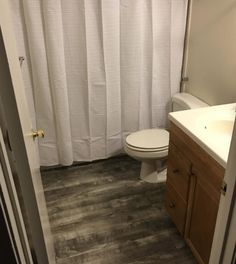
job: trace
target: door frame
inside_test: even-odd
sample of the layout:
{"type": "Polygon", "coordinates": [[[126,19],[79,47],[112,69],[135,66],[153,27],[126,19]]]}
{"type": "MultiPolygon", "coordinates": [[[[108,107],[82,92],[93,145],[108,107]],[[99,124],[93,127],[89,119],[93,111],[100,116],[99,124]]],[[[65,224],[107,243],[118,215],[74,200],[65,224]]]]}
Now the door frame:
{"type": "Polygon", "coordinates": [[[0,83],[1,88],[0,92],[1,110],[2,108],[6,128],[7,128],[14,158],[14,165],[18,178],[25,209],[28,221],[31,237],[30,242],[32,258],[39,264],[51,264],[55,263],[55,252],[49,222],[39,169],[38,157],[36,151],[36,144],[32,136],[32,127],[26,98],[25,91],[21,69],[19,63],[11,15],[7,0],[1,0],[0,3],[0,70],[1,74],[0,83]]]}
{"type": "MultiPolygon", "coordinates": [[[[6,209],[6,204],[4,200],[1,187],[0,188],[0,230],[1,234],[0,247],[0,261],[3,262],[7,260],[9,263],[16,264],[22,263],[24,262],[19,262],[19,255],[16,245],[15,247],[15,242],[12,233],[12,229],[8,219],[9,219],[6,209]]],[[[2,174],[3,176],[1,165],[0,166],[0,178],[2,174]]]]}
{"type": "Polygon", "coordinates": [[[229,154],[224,180],[227,185],[227,190],[224,196],[223,193],[221,196],[217,218],[214,236],[211,253],[209,264],[221,263],[230,263],[229,260],[233,258],[235,243],[235,237],[232,237],[232,231],[231,233],[228,231],[233,230],[235,234],[236,226],[235,222],[236,216],[235,217],[236,212],[235,198],[236,194],[236,162],[235,164],[236,156],[236,119],[232,136],[231,144],[229,154]],[[227,262],[222,261],[227,259],[227,262]]]}
{"type": "Polygon", "coordinates": [[[235,191],[233,201],[234,199],[234,204],[233,208],[232,215],[229,227],[227,234],[225,249],[224,253],[222,257],[222,263],[230,263],[231,260],[231,263],[236,263],[236,224],[236,203],[235,199],[236,193],[235,191]]]}
{"type": "MultiPolygon", "coordinates": [[[[2,196],[2,202],[4,202],[5,208],[3,208],[8,219],[8,225],[11,227],[12,235],[14,242],[16,253],[17,251],[16,257],[19,259],[20,263],[34,263],[31,254],[30,247],[25,226],[25,225],[21,211],[20,203],[18,199],[17,193],[13,177],[9,161],[6,148],[3,137],[1,127],[0,128],[0,181],[2,196]]],[[[0,124],[2,127],[2,122],[0,124]]]]}

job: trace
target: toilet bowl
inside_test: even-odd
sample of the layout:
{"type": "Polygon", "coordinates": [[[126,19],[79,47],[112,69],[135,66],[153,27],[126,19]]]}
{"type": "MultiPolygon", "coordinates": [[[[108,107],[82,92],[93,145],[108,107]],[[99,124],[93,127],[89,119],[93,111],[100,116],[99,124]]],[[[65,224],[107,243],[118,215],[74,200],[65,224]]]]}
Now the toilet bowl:
{"type": "MultiPolygon", "coordinates": [[[[130,156],[142,162],[141,166],[140,177],[143,180],[152,183],[154,183],[166,181],[166,167],[165,165],[167,160],[169,143],[169,133],[167,130],[160,128],[154,128],[152,129],[148,129],[142,130],[132,133],[126,137],[125,145],[124,148],[126,153],[130,156]]],[[[190,109],[204,107],[209,106],[197,98],[189,94],[185,93],[179,93],[174,95],[172,99],[172,110],[177,111],[190,109]]]]}
{"type": "Polygon", "coordinates": [[[140,178],[150,183],[161,182],[166,180],[165,165],[166,158],[168,154],[169,136],[169,132],[164,129],[148,129],[132,133],[126,138],[125,146],[125,150],[128,155],[142,162],[141,167],[140,178]]]}

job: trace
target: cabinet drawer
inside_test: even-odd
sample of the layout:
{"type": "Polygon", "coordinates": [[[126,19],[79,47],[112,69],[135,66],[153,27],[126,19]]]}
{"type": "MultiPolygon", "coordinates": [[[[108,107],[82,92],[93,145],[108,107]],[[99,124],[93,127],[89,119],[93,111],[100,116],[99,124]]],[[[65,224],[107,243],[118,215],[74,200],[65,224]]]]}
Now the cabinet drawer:
{"type": "Polygon", "coordinates": [[[191,168],[191,164],[189,160],[182,154],[172,142],[170,142],[169,152],[168,159],[168,168],[167,170],[168,180],[175,188],[179,195],[181,195],[184,200],[187,201],[188,194],[189,178],[191,168]]]}
{"type": "Polygon", "coordinates": [[[170,182],[167,181],[166,195],[165,200],[165,205],[168,212],[172,220],[175,224],[182,235],[184,234],[185,223],[186,211],[187,205],[186,203],[176,191],[170,182]]]}

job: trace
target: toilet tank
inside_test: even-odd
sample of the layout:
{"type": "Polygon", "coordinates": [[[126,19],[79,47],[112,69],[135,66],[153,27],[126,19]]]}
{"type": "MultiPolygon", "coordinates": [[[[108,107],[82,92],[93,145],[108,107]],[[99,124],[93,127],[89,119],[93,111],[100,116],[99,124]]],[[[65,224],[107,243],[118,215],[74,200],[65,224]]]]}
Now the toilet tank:
{"type": "Polygon", "coordinates": [[[172,98],[172,110],[173,112],[178,111],[190,109],[205,107],[210,106],[196,97],[192,96],[191,94],[185,93],[176,93],[172,98]]]}

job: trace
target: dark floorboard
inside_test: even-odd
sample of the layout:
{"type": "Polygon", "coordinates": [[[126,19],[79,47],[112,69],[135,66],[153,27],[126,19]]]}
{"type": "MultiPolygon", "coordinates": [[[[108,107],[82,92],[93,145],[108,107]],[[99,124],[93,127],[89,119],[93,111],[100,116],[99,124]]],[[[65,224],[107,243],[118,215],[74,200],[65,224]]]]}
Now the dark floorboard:
{"type": "Polygon", "coordinates": [[[58,264],[153,264],[172,263],[189,264],[196,263],[189,249],[168,216],[163,204],[165,188],[165,184],[150,184],[139,180],[140,163],[128,157],[124,156],[86,165],[46,171],[43,172],[43,181],[46,199],[53,236],[58,264]]]}

